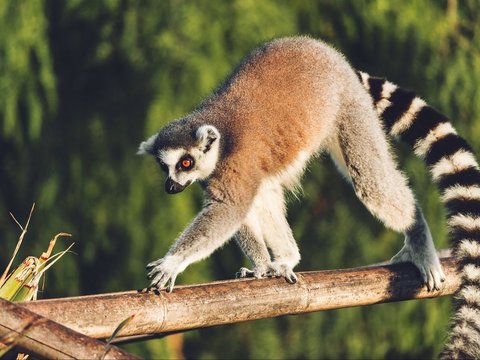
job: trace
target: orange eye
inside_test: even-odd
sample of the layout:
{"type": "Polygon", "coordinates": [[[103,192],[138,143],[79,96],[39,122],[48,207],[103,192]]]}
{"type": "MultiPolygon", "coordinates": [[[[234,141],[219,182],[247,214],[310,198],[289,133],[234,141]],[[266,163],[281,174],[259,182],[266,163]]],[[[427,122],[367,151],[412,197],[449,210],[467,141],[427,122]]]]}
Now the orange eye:
{"type": "Polygon", "coordinates": [[[177,169],[180,170],[185,171],[189,170],[193,167],[194,163],[194,161],[190,156],[186,156],[177,163],[177,169]]]}

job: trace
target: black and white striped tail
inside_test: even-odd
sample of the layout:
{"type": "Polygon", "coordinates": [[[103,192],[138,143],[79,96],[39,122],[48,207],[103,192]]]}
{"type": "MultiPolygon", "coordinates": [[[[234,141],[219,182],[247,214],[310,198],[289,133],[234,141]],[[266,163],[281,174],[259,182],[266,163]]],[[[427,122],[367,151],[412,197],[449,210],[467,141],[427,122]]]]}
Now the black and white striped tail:
{"type": "Polygon", "coordinates": [[[428,105],[413,92],[398,87],[382,78],[372,77],[362,72],[356,72],[362,83],[373,99],[377,112],[384,123],[385,130],[392,136],[409,144],[417,155],[425,161],[434,180],[440,189],[446,209],[451,244],[455,255],[459,262],[459,272],[462,277],[462,283],[455,297],[454,317],[451,328],[451,335],[441,355],[442,359],[480,359],[480,169],[472,149],[466,141],[458,135],[448,118],[428,105]]]}

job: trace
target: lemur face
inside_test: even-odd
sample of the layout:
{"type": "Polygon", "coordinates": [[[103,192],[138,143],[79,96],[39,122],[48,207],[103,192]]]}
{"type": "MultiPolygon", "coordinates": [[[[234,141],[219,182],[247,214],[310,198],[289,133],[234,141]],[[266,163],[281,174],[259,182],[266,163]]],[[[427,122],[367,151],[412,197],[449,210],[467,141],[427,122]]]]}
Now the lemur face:
{"type": "Polygon", "coordinates": [[[197,143],[191,147],[164,148],[159,150],[155,157],[163,171],[168,175],[165,184],[165,191],[170,194],[178,193],[182,191],[189,185],[198,180],[206,179],[214,170],[218,159],[220,134],[216,128],[210,125],[204,125],[199,127],[196,133],[197,143]]]}

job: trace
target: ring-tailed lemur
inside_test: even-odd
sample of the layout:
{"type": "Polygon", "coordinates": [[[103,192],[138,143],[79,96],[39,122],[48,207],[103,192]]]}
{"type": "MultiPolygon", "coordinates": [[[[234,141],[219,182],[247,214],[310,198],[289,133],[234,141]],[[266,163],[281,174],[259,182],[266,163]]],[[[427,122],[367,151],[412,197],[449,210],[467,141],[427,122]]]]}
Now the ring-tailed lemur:
{"type": "Polygon", "coordinates": [[[480,207],[480,171],[469,146],[457,135],[448,121],[413,94],[385,81],[355,71],[339,53],[322,42],[305,37],[274,40],[253,51],[236,69],[223,85],[186,117],[172,122],[140,145],[138,154],[152,154],[167,175],[165,191],[176,194],[197,180],[205,188],[206,200],[202,210],[171,247],[165,257],[147,265],[152,286],[172,290],[177,275],[191,263],[207,257],[233,236],[252,263],[253,269],[240,268],[239,276],[283,276],[291,283],[297,282],[293,269],[300,259],[300,254],[285,216],[284,192],[296,186],[308,161],[321,151],[328,151],[339,169],[352,184],[357,195],[369,210],[387,226],[405,234],[405,245],[392,262],[409,261],[416,265],[428,289],[439,289],[444,277],[427,224],[403,174],[398,170],[390,152],[383,127],[413,146],[417,154],[425,158],[435,180],[439,183],[450,214],[449,224],[452,230],[455,253],[461,259],[464,282],[460,291],[453,336],[444,355],[480,354],[478,311],[480,299],[478,259],[480,255],[480,218],[474,218],[480,207]],[[378,113],[385,119],[382,126],[378,113]]]}

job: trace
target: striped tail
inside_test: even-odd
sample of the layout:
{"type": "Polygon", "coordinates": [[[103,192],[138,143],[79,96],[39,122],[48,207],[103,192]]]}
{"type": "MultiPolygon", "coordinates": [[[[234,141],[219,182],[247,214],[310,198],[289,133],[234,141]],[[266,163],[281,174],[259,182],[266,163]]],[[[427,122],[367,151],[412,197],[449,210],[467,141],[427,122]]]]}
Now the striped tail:
{"type": "Polygon", "coordinates": [[[425,161],[433,179],[441,191],[443,202],[446,206],[450,240],[454,255],[458,261],[462,282],[455,296],[454,311],[450,337],[440,357],[444,359],[480,359],[480,169],[472,149],[466,141],[458,135],[448,118],[431,107],[414,93],[398,87],[382,78],[371,77],[362,71],[356,73],[372,98],[379,117],[383,120],[385,129],[390,135],[409,144],[417,155],[425,161]]]}

